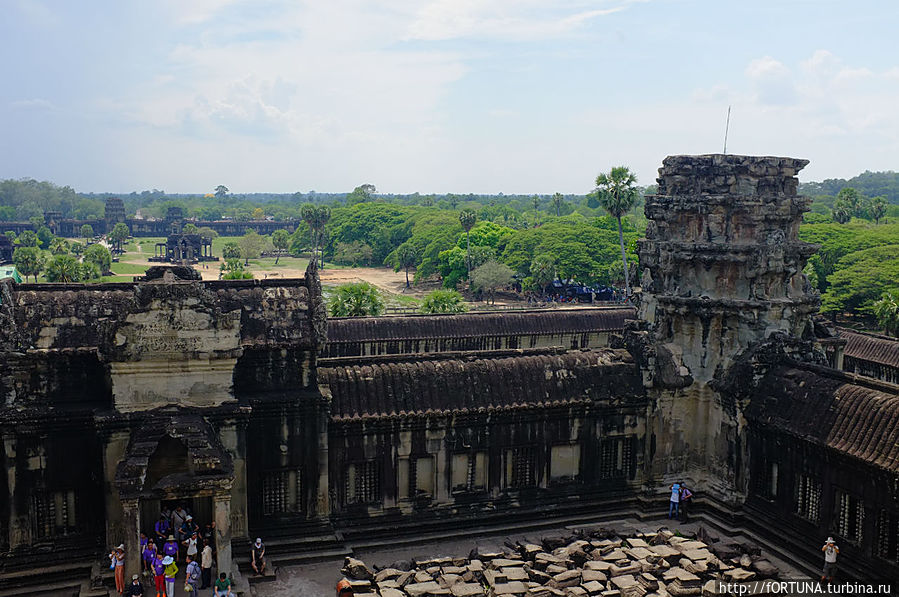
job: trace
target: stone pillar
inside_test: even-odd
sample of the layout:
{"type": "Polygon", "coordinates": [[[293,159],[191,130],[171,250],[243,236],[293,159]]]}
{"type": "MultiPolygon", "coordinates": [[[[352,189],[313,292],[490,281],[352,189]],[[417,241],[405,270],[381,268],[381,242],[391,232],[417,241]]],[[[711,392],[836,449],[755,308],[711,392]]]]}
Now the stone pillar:
{"type": "Polygon", "coordinates": [[[15,434],[11,433],[3,435],[4,450],[5,454],[7,480],[9,496],[9,549],[13,550],[21,546],[31,544],[31,533],[27,510],[19,507],[19,503],[23,501],[22,490],[18,485],[17,466],[17,438],[15,434]]]}
{"type": "Polygon", "coordinates": [[[318,479],[315,502],[315,517],[324,519],[328,518],[330,514],[329,485],[329,445],[328,422],[329,418],[327,410],[323,409],[319,416],[320,421],[319,425],[318,444],[318,472],[318,479]]]}
{"type": "Polygon", "coordinates": [[[223,425],[220,427],[219,436],[223,446],[231,455],[233,466],[233,481],[230,493],[231,536],[237,538],[247,537],[248,528],[247,521],[247,493],[246,460],[241,448],[246,442],[239,439],[245,435],[245,425],[241,423],[223,425]]]}
{"type": "Polygon", "coordinates": [[[213,498],[214,517],[216,528],[215,539],[216,543],[218,572],[234,573],[233,567],[231,541],[232,536],[231,529],[231,497],[229,493],[216,494],[213,498]]]}
{"type": "Polygon", "coordinates": [[[636,349],[650,394],[656,398],[654,418],[649,427],[658,431],[654,471],[660,486],[693,471],[701,490],[721,480],[720,497],[739,496],[744,464],[738,456],[746,444],[744,420],[736,405],[720,397],[721,378],[747,349],[776,335],[799,339],[811,332],[811,316],[820,303],[801,271],[816,247],[798,240],[798,227],[812,200],[797,195],[797,174],[808,162],[802,159],[714,154],[666,157],[659,172],[659,194],[646,197],[645,213],[649,221],[645,239],[639,242],[640,265],[644,268],[639,315],[647,327],[628,332],[628,344],[636,349]],[[639,349],[641,342],[652,350],[639,349]]]}
{"type": "Polygon", "coordinates": [[[139,541],[140,527],[140,519],[139,500],[135,498],[121,499],[122,513],[122,527],[125,535],[121,541],[125,546],[125,572],[126,584],[130,582],[131,575],[140,573],[141,563],[141,557],[139,541]]]}
{"type": "Polygon", "coordinates": [[[130,435],[130,431],[117,431],[112,433],[107,437],[103,452],[104,489],[106,504],[106,538],[107,546],[112,547],[116,546],[124,541],[126,533],[124,522],[123,504],[118,490],[115,485],[115,478],[118,465],[125,455],[130,435]]]}

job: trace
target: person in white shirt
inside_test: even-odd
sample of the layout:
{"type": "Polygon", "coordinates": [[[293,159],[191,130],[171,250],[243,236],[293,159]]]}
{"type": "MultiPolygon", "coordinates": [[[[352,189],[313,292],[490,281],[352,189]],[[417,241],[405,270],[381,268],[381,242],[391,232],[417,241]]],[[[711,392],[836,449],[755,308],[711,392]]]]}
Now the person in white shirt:
{"type": "Polygon", "coordinates": [[[833,582],[837,568],[837,557],[839,553],[839,548],[834,542],[833,537],[828,537],[822,549],[824,556],[824,565],[822,573],[821,581],[833,582]]]}
{"type": "Polygon", "coordinates": [[[208,539],[204,540],[204,547],[201,554],[201,568],[202,580],[201,589],[205,589],[211,587],[212,581],[212,576],[213,554],[212,548],[208,539]]]}
{"type": "Polygon", "coordinates": [[[680,483],[675,483],[669,487],[671,492],[668,518],[671,519],[672,517],[677,518],[679,517],[680,488],[680,483]]]}

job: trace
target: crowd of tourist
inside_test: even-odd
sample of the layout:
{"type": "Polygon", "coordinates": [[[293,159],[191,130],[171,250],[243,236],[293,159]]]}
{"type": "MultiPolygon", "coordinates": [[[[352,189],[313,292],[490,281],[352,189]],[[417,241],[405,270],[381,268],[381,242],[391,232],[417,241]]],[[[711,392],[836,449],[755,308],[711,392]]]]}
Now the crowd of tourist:
{"type": "MultiPolygon", "coordinates": [[[[196,595],[201,590],[212,588],[214,597],[232,597],[232,582],[226,572],[221,571],[213,584],[212,571],[215,560],[215,522],[210,522],[201,527],[185,507],[179,504],[174,510],[162,509],[151,533],[141,532],[139,540],[142,575],[148,579],[153,579],[156,597],[174,597],[176,578],[183,566],[184,574],[184,591],[196,595]]],[[[125,545],[120,545],[109,554],[110,568],[114,570],[116,590],[119,595],[144,596],[144,588],[139,574],[133,574],[131,585],[125,586],[125,545]]],[[[261,539],[257,539],[254,549],[254,569],[257,568],[256,553],[265,554],[261,539]]],[[[264,572],[264,559],[261,565],[264,572]]]]}

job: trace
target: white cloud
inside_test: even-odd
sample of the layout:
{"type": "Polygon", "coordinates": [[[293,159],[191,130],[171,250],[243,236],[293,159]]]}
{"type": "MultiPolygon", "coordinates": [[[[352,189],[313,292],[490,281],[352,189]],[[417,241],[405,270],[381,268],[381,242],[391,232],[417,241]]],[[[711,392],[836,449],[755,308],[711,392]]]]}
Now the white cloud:
{"type": "Polygon", "coordinates": [[[747,67],[745,73],[754,86],[757,98],[760,103],[775,105],[788,105],[794,103],[796,99],[796,91],[792,72],[782,63],[769,56],[751,61],[747,67]]]}
{"type": "Polygon", "coordinates": [[[634,0],[602,1],[603,8],[595,8],[596,2],[586,4],[545,0],[432,0],[419,10],[408,31],[407,38],[426,40],[444,40],[468,37],[484,37],[494,39],[512,39],[531,40],[567,34],[594,19],[624,10],[634,0]]]}

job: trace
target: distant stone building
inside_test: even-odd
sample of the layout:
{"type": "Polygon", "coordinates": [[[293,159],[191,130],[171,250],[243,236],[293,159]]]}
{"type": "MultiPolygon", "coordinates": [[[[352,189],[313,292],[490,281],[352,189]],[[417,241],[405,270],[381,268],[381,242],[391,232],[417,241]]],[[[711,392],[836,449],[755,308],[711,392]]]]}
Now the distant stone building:
{"type": "Polygon", "coordinates": [[[189,264],[219,260],[212,253],[212,241],[198,234],[191,234],[175,233],[170,235],[165,243],[156,243],[153,257],[148,260],[154,262],[165,262],[181,264],[189,264]]]}
{"type": "Polygon", "coordinates": [[[814,247],[797,240],[798,225],[810,202],[795,193],[804,159],[712,155],[668,157],[659,173],[659,195],[646,197],[647,233],[639,248],[643,291],[637,309],[578,309],[567,312],[341,319],[328,324],[315,267],[299,280],[202,281],[190,267],[154,267],[137,283],[70,285],[0,283],[0,428],[4,449],[0,454],[0,550],[8,567],[0,572],[0,590],[41,580],[40,566],[65,560],[67,577],[85,580],[103,547],[126,543],[129,571],[137,569],[138,529],[148,529],[163,504],[187,503],[201,520],[215,520],[219,571],[232,569],[232,557],[245,557],[249,537],[265,536],[273,562],[309,550],[332,553],[404,535],[432,535],[480,527],[500,528],[556,517],[583,522],[602,517],[651,516],[666,512],[668,485],[683,480],[697,495],[696,511],[708,520],[759,536],[794,560],[818,566],[821,541],[830,534],[839,538],[842,574],[869,579],[899,576],[899,386],[830,367],[823,346],[840,347],[812,319],[819,302],[801,272],[814,247]]]}
{"type": "Polygon", "coordinates": [[[11,263],[13,258],[14,247],[10,239],[5,235],[0,234],[0,264],[7,263],[11,263]]]}

